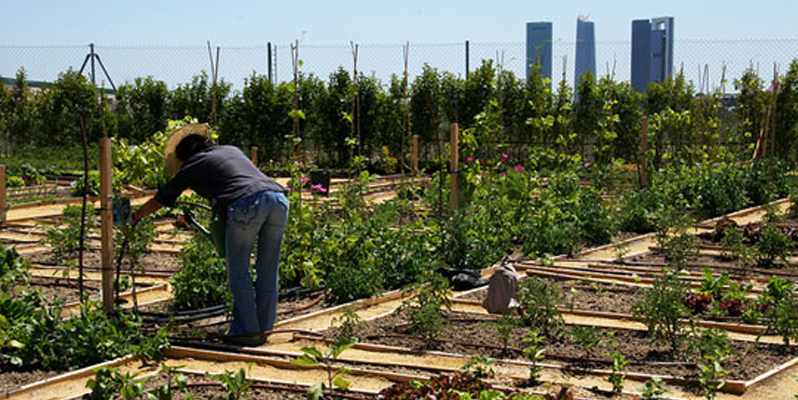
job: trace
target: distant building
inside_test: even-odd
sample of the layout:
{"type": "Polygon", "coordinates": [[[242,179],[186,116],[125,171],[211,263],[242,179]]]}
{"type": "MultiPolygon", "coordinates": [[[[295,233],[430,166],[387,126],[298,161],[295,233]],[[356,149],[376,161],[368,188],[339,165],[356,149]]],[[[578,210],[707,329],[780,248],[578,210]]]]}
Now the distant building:
{"type": "Polygon", "coordinates": [[[532,22],[527,23],[526,38],[526,49],[527,77],[535,64],[540,65],[541,71],[543,78],[552,78],[552,54],[553,24],[550,22],[532,22]]]}
{"type": "Polygon", "coordinates": [[[663,17],[650,20],[633,20],[632,25],[632,48],[631,83],[635,90],[642,92],[646,90],[650,82],[662,82],[672,75],[673,67],[674,17],[663,17]]]}
{"type": "Polygon", "coordinates": [[[576,45],[575,66],[575,83],[578,84],[582,76],[589,72],[596,76],[595,30],[594,22],[590,21],[585,16],[580,16],[577,20],[576,45]]]}

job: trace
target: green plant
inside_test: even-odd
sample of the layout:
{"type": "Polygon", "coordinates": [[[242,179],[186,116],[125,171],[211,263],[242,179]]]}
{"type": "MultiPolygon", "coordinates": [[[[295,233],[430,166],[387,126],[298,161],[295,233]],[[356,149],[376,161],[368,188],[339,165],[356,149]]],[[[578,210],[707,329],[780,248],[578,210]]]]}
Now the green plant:
{"type": "Polygon", "coordinates": [[[595,348],[600,346],[604,340],[614,335],[615,331],[609,331],[605,332],[602,328],[576,325],[572,328],[570,335],[576,344],[584,350],[587,356],[592,355],[592,350],[595,348]]]}
{"type": "Polygon", "coordinates": [[[699,252],[696,242],[696,238],[687,232],[687,224],[676,226],[676,231],[673,235],[668,235],[661,245],[665,255],[666,262],[671,265],[677,268],[686,268],[688,263],[691,258],[698,256],[699,252]]]}
{"type": "Polygon", "coordinates": [[[731,347],[731,341],[725,331],[715,328],[708,328],[692,334],[688,339],[689,343],[689,351],[695,360],[701,360],[712,354],[733,355],[737,353],[731,347]]]}
{"type": "Polygon", "coordinates": [[[428,344],[433,343],[436,338],[445,330],[449,323],[448,318],[441,313],[441,308],[451,309],[450,289],[448,281],[442,276],[438,274],[431,274],[428,279],[428,282],[419,289],[416,295],[402,304],[400,311],[405,313],[410,323],[410,330],[415,334],[421,335],[426,339],[428,344]]]}
{"type": "Polygon", "coordinates": [[[308,399],[318,399],[322,397],[325,389],[333,390],[335,388],[347,390],[352,383],[342,375],[349,372],[346,368],[340,367],[335,371],[335,362],[342,352],[354,346],[357,342],[357,338],[345,338],[335,342],[332,346],[323,352],[314,347],[303,347],[301,356],[291,362],[295,365],[309,367],[320,365],[326,370],[327,376],[327,384],[321,383],[311,386],[308,391],[308,399]]]}
{"type": "Polygon", "coordinates": [[[9,176],[7,177],[7,181],[6,183],[8,188],[12,188],[21,187],[25,186],[25,182],[21,177],[15,176],[9,176]]]}
{"type": "Polygon", "coordinates": [[[788,345],[792,342],[798,342],[798,295],[794,292],[790,292],[767,309],[764,314],[767,319],[767,333],[782,336],[785,345],[788,345]]]}
{"type": "MultiPolygon", "coordinates": [[[[63,221],[48,230],[45,237],[44,242],[52,248],[52,258],[55,263],[64,263],[68,266],[75,266],[78,253],[82,244],[84,249],[88,248],[88,244],[82,241],[80,236],[81,214],[81,206],[75,205],[66,205],[62,212],[64,217],[63,221]]],[[[97,221],[95,209],[91,204],[87,204],[86,211],[86,222],[85,237],[89,237],[93,231],[97,226],[97,221]]]]}
{"type": "Polygon", "coordinates": [[[474,356],[459,369],[465,373],[470,374],[480,379],[491,378],[495,375],[495,371],[490,367],[497,362],[495,359],[485,356],[474,356]]]}
{"type": "Polygon", "coordinates": [[[766,224],[761,228],[759,240],[755,243],[759,254],[758,262],[761,267],[772,267],[777,259],[782,261],[784,264],[788,264],[788,259],[790,254],[790,250],[794,247],[791,239],[785,234],[779,230],[777,224],[766,224]]]}
{"type": "Polygon", "coordinates": [[[563,297],[560,293],[558,286],[547,283],[535,277],[520,281],[518,291],[524,317],[525,323],[533,329],[541,331],[546,336],[550,336],[559,333],[564,324],[564,320],[558,308],[564,301],[563,297]]]}
{"type": "Polygon", "coordinates": [[[681,321],[692,318],[690,310],[686,306],[684,302],[687,292],[687,285],[680,277],[680,272],[665,268],[655,280],[652,286],[644,290],[644,298],[632,307],[633,314],[642,319],[647,326],[649,334],[654,341],[663,341],[669,344],[673,355],[678,355],[682,334],[685,328],[681,321]]]}
{"type": "Polygon", "coordinates": [[[721,239],[721,243],[723,254],[726,258],[737,261],[741,267],[747,267],[753,265],[758,257],[757,250],[755,247],[751,247],[746,244],[744,235],[740,230],[732,227],[725,229],[723,238],[721,239]]]}
{"type": "Polygon", "coordinates": [[[494,329],[502,344],[502,354],[507,354],[509,344],[513,331],[522,324],[517,317],[509,314],[504,314],[496,321],[492,321],[481,323],[481,325],[494,329]]]}
{"type": "Polygon", "coordinates": [[[231,299],[229,290],[227,288],[227,271],[225,261],[217,256],[212,243],[199,235],[194,235],[181,251],[179,257],[183,265],[182,270],[172,276],[171,281],[174,297],[174,306],[177,310],[202,308],[229,303],[231,299]]]}
{"type": "Polygon", "coordinates": [[[725,353],[720,349],[716,349],[710,354],[706,354],[704,359],[698,363],[699,373],[697,380],[707,400],[714,400],[716,393],[726,384],[720,379],[729,373],[723,368],[722,363],[728,359],[729,355],[725,353]]]}
{"type": "Polygon", "coordinates": [[[543,367],[538,365],[545,357],[545,350],[542,343],[545,339],[545,336],[540,335],[537,331],[533,329],[524,337],[523,341],[527,343],[527,347],[523,350],[524,354],[531,363],[528,381],[529,384],[534,386],[539,384],[543,369],[543,367]]]}
{"type": "Polygon", "coordinates": [[[646,380],[645,385],[638,388],[641,394],[641,400],[662,400],[664,399],[663,395],[669,391],[664,385],[664,383],[661,378],[655,376],[651,379],[646,380]]]}
{"type": "Polygon", "coordinates": [[[699,289],[700,293],[712,296],[714,300],[719,301],[725,297],[725,293],[730,282],[730,278],[727,273],[723,273],[719,277],[715,277],[713,274],[712,268],[708,267],[702,268],[703,280],[699,289]]]}
{"type": "MultiPolygon", "coordinates": [[[[151,218],[146,218],[138,223],[134,228],[132,225],[124,225],[118,228],[115,233],[115,240],[117,259],[115,260],[117,268],[121,269],[121,265],[122,261],[120,257],[126,256],[129,266],[128,270],[130,274],[125,276],[127,284],[134,292],[134,301],[136,301],[135,290],[136,290],[135,279],[135,273],[139,264],[143,258],[150,250],[151,245],[158,236],[158,232],[151,218]]],[[[119,293],[125,290],[125,282],[122,282],[121,271],[118,272],[115,290],[119,293]]],[[[139,306],[136,302],[135,306],[139,306]]]]}
{"type": "Polygon", "coordinates": [[[235,373],[228,371],[226,371],[220,374],[212,375],[208,375],[208,377],[218,382],[227,393],[223,396],[217,396],[216,400],[237,400],[248,397],[248,391],[254,382],[246,379],[246,373],[243,368],[235,373]]]}
{"type": "Polygon", "coordinates": [[[614,393],[621,393],[624,387],[626,376],[625,369],[629,362],[621,352],[614,352],[606,355],[612,359],[613,363],[611,367],[611,373],[608,377],[608,381],[612,384],[614,393]]]}
{"type": "Polygon", "coordinates": [[[99,175],[90,174],[87,180],[82,177],[72,182],[71,186],[71,190],[70,194],[74,197],[78,197],[83,196],[84,190],[84,181],[87,181],[88,183],[86,190],[87,196],[92,197],[98,197],[100,194],[100,186],[99,175]]]}
{"type": "Polygon", "coordinates": [[[174,373],[177,370],[183,367],[181,366],[172,366],[162,365],[159,374],[166,374],[166,380],[163,385],[147,392],[147,400],[172,400],[175,396],[178,392],[184,400],[193,400],[195,395],[187,390],[188,382],[187,376],[181,373],[174,373]]]}
{"type": "Polygon", "coordinates": [[[349,307],[345,307],[341,309],[341,315],[332,319],[332,324],[338,326],[337,340],[339,341],[351,338],[355,338],[359,332],[369,327],[368,324],[361,318],[353,308],[349,307]]]}
{"type": "Polygon", "coordinates": [[[106,367],[95,370],[95,376],[87,381],[86,387],[91,390],[90,394],[87,396],[89,400],[114,400],[120,398],[127,400],[135,400],[144,396],[144,389],[145,381],[138,379],[138,374],[122,373],[118,367],[111,368],[106,367]]]}
{"type": "Polygon", "coordinates": [[[81,313],[64,320],[59,306],[32,308],[37,303],[25,296],[23,302],[5,299],[6,296],[0,296],[0,311],[12,326],[6,334],[10,340],[6,342],[0,353],[0,360],[6,361],[18,368],[28,368],[35,367],[47,370],[72,369],[131,354],[142,355],[146,359],[159,359],[163,348],[169,346],[165,330],[160,330],[155,334],[142,332],[140,317],[125,310],[117,310],[111,317],[92,301],[81,305],[81,313]]]}

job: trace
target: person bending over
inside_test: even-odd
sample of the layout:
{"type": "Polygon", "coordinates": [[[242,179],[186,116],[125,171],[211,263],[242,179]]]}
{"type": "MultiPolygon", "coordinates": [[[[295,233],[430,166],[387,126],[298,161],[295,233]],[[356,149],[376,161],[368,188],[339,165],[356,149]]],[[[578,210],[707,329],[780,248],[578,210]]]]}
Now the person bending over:
{"type": "Polygon", "coordinates": [[[286,189],[264,174],[237,147],[212,144],[207,124],[192,124],[180,128],[169,137],[164,149],[166,168],[172,177],[154,196],[132,215],[133,224],[163,207],[173,207],[179,195],[188,188],[209,200],[213,210],[226,224],[225,243],[229,285],[233,300],[232,322],[223,340],[236,344],[256,347],[266,341],[263,332],[272,330],[275,322],[278,297],[278,268],[281,246],[289,211],[289,203],[284,194],[286,189]],[[249,272],[250,255],[256,243],[257,249],[255,268],[257,279],[254,285],[249,272]]]}

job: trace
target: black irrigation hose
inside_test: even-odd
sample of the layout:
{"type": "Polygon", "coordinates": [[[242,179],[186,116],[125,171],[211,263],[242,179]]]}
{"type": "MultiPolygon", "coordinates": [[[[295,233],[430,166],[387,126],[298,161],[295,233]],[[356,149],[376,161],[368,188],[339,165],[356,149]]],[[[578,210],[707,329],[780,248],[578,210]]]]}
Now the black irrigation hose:
{"type": "Polygon", "coordinates": [[[144,323],[169,323],[171,322],[179,324],[184,324],[210,318],[218,317],[226,314],[228,309],[224,309],[218,310],[211,312],[181,317],[182,318],[174,317],[145,317],[142,319],[144,323]]]}
{"type": "MultiPolygon", "coordinates": [[[[238,353],[245,353],[246,351],[239,346],[232,345],[208,341],[208,339],[204,338],[183,337],[169,336],[168,338],[172,346],[177,345],[194,348],[205,349],[230,351],[238,353]]],[[[317,332],[299,329],[278,329],[274,330],[261,332],[264,337],[272,334],[291,333],[297,333],[310,336],[323,337],[323,335],[317,332]]],[[[214,337],[213,339],[221,339],[221,337],[214,337]]]]}
{"type": "Polygon", "coordinates": [[[227,304],[221,304],[204,308],[178,311],[170,312],[163,312],[141,311],[137,312],[142,316],[159,317],[187,316],[195,315],[215,311],[222,309],[227,310],[227,304]]]}
{"type": "MultiPolygon", "coordinates": [[[[226,310],[228,306],[224,304],[223,304],[197,309],[193,309],[177,311],[156,312],[152,311],[138,311],[138,315],[148,317],[164,318],[186,316],[192,316],[214,312],[220,310],[226,310]]],[[[305,296],[309,297],[324,292],[321,290],[312,291],[306,288],[300,287],[294,287],[280,293],[279,298],[287,299],[296,298],[301,296],[305,296]]]]}

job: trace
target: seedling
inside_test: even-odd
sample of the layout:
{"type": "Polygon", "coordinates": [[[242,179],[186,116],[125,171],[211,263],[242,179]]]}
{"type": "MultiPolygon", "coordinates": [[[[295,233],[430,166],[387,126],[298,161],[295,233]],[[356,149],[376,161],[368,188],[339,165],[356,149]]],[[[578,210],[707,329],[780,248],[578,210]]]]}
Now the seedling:
{"type": "Polygon", "coordinates": [[[327,384],[321,383],[311,386],[308,391],[308,399],[317,399],[321,398],[326,388],[332,390],[336,388],[343,390],[347,390],[352,383],[342,375],[349,372],[345,367],[339,367],[336,371],[335,367],[336,361],[342,352],[354,346],[357,342],[357,338],[345,338],[336,342],[329,348],[323,352],[315,347],[303,347],[301,350],[304,354],[291,362],[295,365],[309,367],[322,365],[327,373],[327,384]]]}
{"type": "Polygon", "coordinates": [[[166,374],[167,378],[165,383],[161,386],[154,389],[147,393],[147,400],[172,400],[176,393],[180,393],[181,397],[186,400],[194,400],[194,394],[186,390],[188,383],[186,375],[179,373],[173,373],[183,366],[171,366],[162,365],[160,372],[162,374],[166,374]]]}
{"type": "MultiPolygon", "coordinates": [[[[61,223],[53,227],[46,232],[45,243],[52,247],[52,260],[57,263],[62,263],[70,267],[74,267],[76,258],[82,244],[86,250],[87,248],[86,240],[82,241],[80,236],[81,214],[81,207],[73,205],[67,205],[63,210],[64,219],[61,223]]],[[[97,225],[97,220],[95,216],[95,210],[93,206],[89,204],[86,209],[86,223],[84,236],[89,237],[97,225]]]]}
{"type": "Polygon", "coordinates": [[[728,374],[727,370],[723,369],[722,363],[728,359],[729,355],[723,353],[721,349],[717,349],[711,354],[707,354],[704,360],[698,364],[699,370],[698,382],[702,389],[707,400],[711,400],[715,398],[716,394],[726,383],[719,379],[728,374]]]}
{"type": "Polygon", "coordinates": [[[241,368],[238,372],[234,373],[227,371],[221,374],[212,375],[208,375],[208,377],[220,383],[223,388],[226,392],[226,395],[217,400],[238,400],[248,397],[248,391],[254,382],[246,379],[246,372],[241,368]]]}
{"type": "Polygon", "coordinates": [[[112,400],[120,398],[127,400],[134,400],[144,395],[144,388],[145,382],[137,379],[139,374],[123,373],[117,368],[106,368],[99,369],[95,372],[95,376],[87,382],[86,387],[92,391],[86,398],[90,400],[112,400]]]}
{"type": "Polygon", "coordinates": [[[521,324],[517,317],[509,314],[503,314],[499,320],[481,323],[483,325],[492,328],[495,330],[502,343],[502,354],[507,354],[510,340],[513,332],[521,324]]]}
{"type": "Polygon", "coordinates": [[[545,356],[545,350],[542,345],[543,340],[545,340],[545,336],[540,335],[536,330],[531,330],[523,340],[529,346],[523,350],[523,353],[532,364],[530,367],[530,375],[528,382],[530,385],[535,386],[539,384],[541,375],[544,368],[538,365],[537,364],[543,360],[545,356]]]}
{"type": "Polygon", "coordinates": [[[591,327],[575,326],[570,333],[571,336],[578,346],[580,346],[585,352],[587,356],[591,356],[593,350],[601,345],[604,340],[614,335],[614,331],[606,332],[600,328],[596,327],[591,327]]]}
{"type": "Polygon", "coordinates": [[[338,335],[337,340],[339,341],[356,337],[359,332],[369,327],[368,324],[361,318],[353,308],[347,307],[341,308],[341,316],[332,319],[332,325],[338,325],[338,335]]]}
{"type": "Polygon", "coordinates": [[[484,379],[492,378],[495,374],[495,372],[491,366],[497,361],[492,358],[484,356],[474,356],[465,364],[460,369],[460,370],[477,378],[484,379]]]}
{"type": "Polygon", "coordinates": [[[664,385],[664,383],[660,377],[654,377],[646,381],[644,386],[637,388],[641,393],[641,400],[662,400],[664,399],[663,395],[669,391],[664,385]]]}
{"type": "Polygon", "coordinates": [[[612,384],[614,393],[621,393],[625,384],[626,374],[625,369],[629,362],[621,352],[614,352],[606,355],[613,359],[613,364],[611,367],[611,373],[608,377],[608,381],[612,384]]]}

